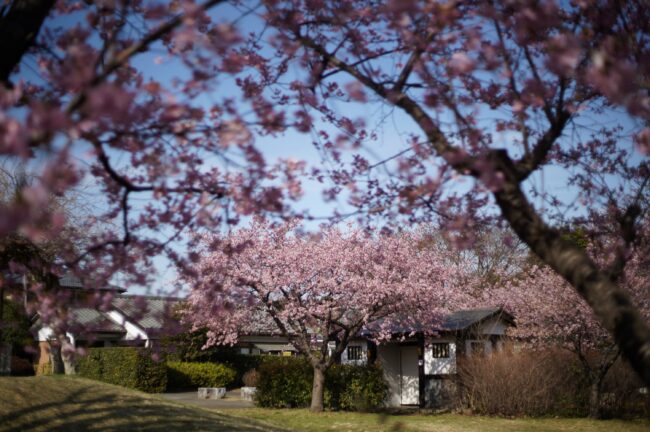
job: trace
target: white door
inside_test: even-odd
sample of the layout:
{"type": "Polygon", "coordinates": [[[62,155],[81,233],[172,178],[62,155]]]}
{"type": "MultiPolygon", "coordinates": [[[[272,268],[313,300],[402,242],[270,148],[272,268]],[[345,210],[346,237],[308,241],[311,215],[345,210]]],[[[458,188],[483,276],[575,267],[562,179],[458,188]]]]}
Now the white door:
{"type": "Polygon", "coordinates": [[[401,386],[400,390],[401,396],[401,405],[419,405],[419,376],[418,363],[417,346],[402,346],[400,349],[400,364],[401,386]]]}

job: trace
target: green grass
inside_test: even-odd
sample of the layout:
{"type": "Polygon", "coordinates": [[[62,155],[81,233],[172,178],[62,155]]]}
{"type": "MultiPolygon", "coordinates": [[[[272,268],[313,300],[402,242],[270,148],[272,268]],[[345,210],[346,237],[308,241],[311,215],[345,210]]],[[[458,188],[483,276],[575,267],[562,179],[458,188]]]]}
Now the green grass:
{"type": "Polygon", "coordinates": [[[242,418],[234,418],[216,412],[166,401],[160,397],[86,379],[57,376],[20,378],[16,377],[0,377],[0,432],[16,431],[27,432],[46,431],[67,432],[100,431],[104,432],[139,431],[153,432],[196,431],[266,431],[270,428],[242,418]]]}
{"type": "Polygon", "coordinates": [[[633,432],[650,431],[650,420],[628,421],[592,421],[585,419],[504,419],[455,415],[422,415],[418,414],[392,415],[329,412],[320,414],[313,414],[306,410],[236,409],[226,410],[209,410],[168,401],[160,397],[77,377],[49,376],[51,377],[0,378],[0,432],[19,431],[29,432],[36,431],[91,431],[110,432],[133,431],[159,432],[220,431],[299,431],[314,432],[337,431],[373,431],[498,432],[535,432],[558,431],[595,432],[633,432]]]}
{"type": "Polygon", "coordinates": [[[355,432],[364,431],[382,432],[405,431],[466,432],[474,431],[487,432],[545,432],[549,431],[594,432],[633,432],[650,431],[650,420],[629,421],[613,420],[597,421],[585,419],[507,419],[453,414],[431,415],[410,414],[398,415],[384,415],[359,413],[329,412],[315,415],[306,410],[273,410],[256,408],[235,410],[227,414],[249,419],[255,419],[270,425],[308,432],[345,431],[355,432]]]}

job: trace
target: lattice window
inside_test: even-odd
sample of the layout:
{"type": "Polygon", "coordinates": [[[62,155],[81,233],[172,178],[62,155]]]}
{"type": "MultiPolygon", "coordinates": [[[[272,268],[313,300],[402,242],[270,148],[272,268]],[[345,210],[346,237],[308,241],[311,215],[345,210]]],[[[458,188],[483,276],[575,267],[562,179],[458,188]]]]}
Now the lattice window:
{"type": "Polygon", "coordinates": [[[448,358],[450,355],[450,347],[449,343],[435,343],[431,345],[433,358],[448,358]]]}
{"type": "Polygon", "coordinates": [[[347,349],[347,359],[352,361],[357,360],[362,360],[363,351],[361,346],[349,346],[347,349]]]}

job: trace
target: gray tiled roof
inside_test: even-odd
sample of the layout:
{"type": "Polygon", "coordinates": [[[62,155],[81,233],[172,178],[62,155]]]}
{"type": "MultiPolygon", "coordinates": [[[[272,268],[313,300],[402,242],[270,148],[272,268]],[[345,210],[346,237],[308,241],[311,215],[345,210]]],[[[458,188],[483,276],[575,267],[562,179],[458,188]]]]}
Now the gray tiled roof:
{"type": "Polygon", "coordinates": [[[72,319],[76,325],[83,326],[85,329],[93,331],[114,332],[125,332],[124,328],[120,326],[110,319],[103,313],[93,308],[87,308],[77,308],[71,311],[72,319]]]}
{"type": "MultiPolygon", "coordinates": [[[[71,273],[67,273],[60,277],[59,281],[60,287],[82,289],[84,288],[88,289],[92,289],[91,287],[87,287],[84,283],[82,279],[71,273]]],[[[93,289],[98,289],[103,291],[107,291],[124,292],[125,289],[117,286],[111,285],[103,286],[96,288],[93,289]]]]}
{"type": "Polygon", "coordinates": [[[83,284],[80,278],[70,273],[68,273],[64,275],[59,279],[59,284],[61,287],[82,288],[83,288],[83,284]]]}
{"type": "MultiPolygon", "coordinates": [[[[479,323],[493,316],[499,316],[508,322],[513,323],[513,319],[511,315],[496,306],[491,308],[473,309],[462,310],[454,312],[442,318],[442,321],[415,324],[409,323],[400,324],[399,322],[393,323],[390,329],[392,334],[403,334],[421,332],[445,332],[462,331],[467,330],[474,325],[479,323]]],[[[378,323],[374,323],[364,329],[361,334],[365,336],[371,336],[379,327],[378,323]]]]}
{"type": "MultiPolygon", "coordinates": [[[[124,292],[126,289],[113,285],[103,286],[99,288],[93,288],[85,285],[82,279],[71,273],[66,273],[59,278],[59,284],[61,288],[80,289],[97,289],[104,291],[124,292]]],[[[12,284],[22,285],[23,281],[23,277],[21,274],[9,273],[2,276],[12,284]]]]}
{"type": "Polygon", "coordinates": [[[490,317],[500,314],[507,321],[512,321],[512,317],[506,312],[502,311],[502,309],[494,307],[495,308],[491,308],[464,310],[457,311],[445,317],[441,326],[440,330],[449,331],[456,331],[465,330],[471,326],[480,322],[490,317]]]}
{"type": "Polygon", "coordinates": [[[124,295],[117,295],[112,302],[113,306],[124,313],[129,319],[141,328],[147,331],[159,331],[165,326],[165,319],[169,317],[169,313],[180,300],[174,297],[150,296],[124,295]]]}

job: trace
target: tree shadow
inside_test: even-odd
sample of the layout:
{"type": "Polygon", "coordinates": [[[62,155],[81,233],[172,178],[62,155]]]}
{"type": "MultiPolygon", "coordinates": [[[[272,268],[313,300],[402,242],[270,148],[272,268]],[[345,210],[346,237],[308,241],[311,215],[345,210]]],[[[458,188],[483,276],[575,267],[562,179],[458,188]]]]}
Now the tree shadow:
{"type": "Polygon", "coordinates": [[[142,397],[136,394],[110,392],[103,388],[83,387],[67,393],[67,397],[51,402],[35,403],[20,409],[7,412],[0,407],[0,432],[25,432],[48,431],[56,432],[81,431],[113,432],[130,431],[161,432],[184,431],[230,431],[234,432],[280,430],[249,420],[231,417],[218,413],[191,407],[186,407],[156,398],[142,397]]]}

